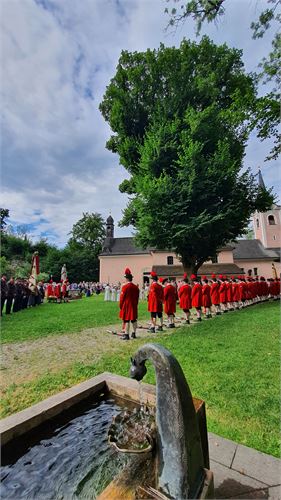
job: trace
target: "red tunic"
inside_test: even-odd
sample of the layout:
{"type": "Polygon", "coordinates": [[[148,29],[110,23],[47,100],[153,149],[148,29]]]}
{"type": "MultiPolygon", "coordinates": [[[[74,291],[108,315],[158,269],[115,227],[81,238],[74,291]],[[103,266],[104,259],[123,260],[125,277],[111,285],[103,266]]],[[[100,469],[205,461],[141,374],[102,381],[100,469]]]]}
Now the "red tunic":
{"type": "Polygon", "coordinates": [[[47,298],[52,296],[54,295],[53,288],[52,284],[48,284],[47,287],[46,292],[46,296],[47,298]]]}
{"type": "Polygon", "coordinates": [[[175,313],[176,311],[177,292],[174,286],[170,284],[168,284],[164,289],[164,310],[167,315],[171,315],[175,313]]]}
{"type": "Polygon", "coordinates": [[[211,292],[210,292],[212,304],[215,305],[219,305],[220,302],[219,293],[220,284],[217,282],[213,282],[211,286],[211,292]]]}
{"type": "Polygon", "coordinates": [[[57,284],[55,287],[55,296],[58,298],[60,298],[61,294],[61,288],[60,284],[57,284]]]}
{"type": "Polygon", "coordinates": [[[220,299],[220,303],[227,303],[227,289],[226,284],[225,282],[221,282],[219,290],[220,299]]]}
{"type": "Polygon", "coordinates": [[[233,292],[233,301],[235,302],[239,302],[241,299],[240,288],[238,283],[234,283],[232,284],[233,292]]]}
{"type": "Polygon", "coordinates": [[[183,285],[180,288],[178,293],[180,301],[179,304],[181,309],[186,310],[192,309],[190,308],[192,307],[191,300],[191,286],[187,283],[183,285]]]}
{"type": "Polygon", "coordinates": [[[150,287],[149,289],[148,298],[148,311],[150,312],[154,312],[161,313],[163,310],[163,306],[164,294],[162,285],[158,284],[157,282],[153,282],[150,287]]]}
{"type": "Polygon", "coordinates": [[[193,287],[192,288],[192,295],[191,293],[192,301],[192,307],[198,308],[202,306],[202,287],[199,283],[195,283],[193,287]]]}
{"type": "Polygon", "coordinates": [[[239,284],[240,296],[240,300],[244,301],[245,299],[246,301],[247,295],[247,284],[244,282],[240,282],[239,284]]]}
{"type": "Polygon", "coordinates": [[[233,303],[233,287],[231,282],[227,282],[226,285],[227,298],[227,302],[231,303],[232,301],[233,303]]]}
{"type": "Polygon", "coordinates": [[[62,289],[61,287],[62,292],[62,296],[65,297],[67,292],[67,286],[66,284],[62,284],[62,289]]]}
{"type": "Polygon", "coordinates": [[[128,282],[122,286],[119,305],[120,309],[120,318],[124,321],[134,321],[137,319],[138,315],[139,288],[134,284],[132,282],[128,282]]]}
{"type": "Polygon", "coordinates": [[[211,307],[211,289],[210,285],[206,284],[204,284],[202,288],[202,305],[207,308],[211,307]]]}

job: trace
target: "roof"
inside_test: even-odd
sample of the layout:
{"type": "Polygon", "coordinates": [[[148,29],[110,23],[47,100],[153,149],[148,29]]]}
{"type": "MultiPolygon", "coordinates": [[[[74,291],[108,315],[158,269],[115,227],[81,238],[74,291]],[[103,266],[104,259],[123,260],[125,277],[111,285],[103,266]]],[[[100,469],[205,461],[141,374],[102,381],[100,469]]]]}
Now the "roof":
{"type": "Polygon", "coordinates": [[[123,237],[121,238],[106,238],[103,248],[102,253],[101,251],[100,256],[116,255],[128,255],[145,254],[149,254],[151,250],[142,248],[135,246],[135,241],[133,237],[123,237]]]}
{"type": "Polygon", "coordinates": [[[258,239],[248,240],[238,240],[234,243],[235,247],[233,252],[233,256],[234,260],[274,260],[278,258],[278,254],[277,249],[266,249],[258,239]]]}
{"type": "MultiPolygon", "coordinates": [[[[214,273],[217,274],[233,275],[237,275],[241,274],[241,269],[236,264],[230,263],[216,263],[212,264],[204,264],[200,267],[198,271],[198,275],[210,275],[214,273]]],[[[159,276],[171,276],[178,277],[183,275],[184,270],[182,265],[153,265],[152,270],[159,276]]]]}

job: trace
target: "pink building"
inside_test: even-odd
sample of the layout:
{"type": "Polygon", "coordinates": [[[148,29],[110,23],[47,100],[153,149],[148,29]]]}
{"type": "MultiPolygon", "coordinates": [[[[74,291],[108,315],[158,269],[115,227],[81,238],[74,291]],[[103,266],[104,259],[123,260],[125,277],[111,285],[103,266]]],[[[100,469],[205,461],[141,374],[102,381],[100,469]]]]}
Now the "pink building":
{"type": "MultiPolygon", "coordinates": [[[[281,212],[281,206],[273,205],[270,211],[263,213],[256,212],[253,216],[254,239],[240,239],[220,249],[214,262],[206,262],[199,270],[198,274],[210,276],[213,272],[217,274],[223,274],[229,276],[242,274],[263,276],[267,278],[274,277],[273,265],[279,276],[281,271],[280,258],[281,212]]],[[[183,274],[183,268],[177,255],[171,251],[161,251],[151,248],[144,249],[136,246],[132,237],[120,238],[114,238],[114,223],[113,218],[109,216],[106,223],[106,237],[100,257],[100,283],[113,283],[122,282],[125,267],[129,267],[133,274],[135,283],[141,285],[149,280],[149,276],[152,269],[157,272],[158,276],[167,277],[181,278],[183,274]]],[[[261,176],[259,182],[263,182],[261,176]]]]}

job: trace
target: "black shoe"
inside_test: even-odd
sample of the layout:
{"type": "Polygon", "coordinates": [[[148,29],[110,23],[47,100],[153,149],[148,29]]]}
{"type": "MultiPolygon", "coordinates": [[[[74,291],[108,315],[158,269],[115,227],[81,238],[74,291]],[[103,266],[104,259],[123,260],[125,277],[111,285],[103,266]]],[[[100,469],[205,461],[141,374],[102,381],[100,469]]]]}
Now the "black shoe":
{"type": "Polygon", "coordinates": [[[157,332],[162,332],[163,331],[163,327],[161,326],[160,326],[157,328],[157,332]]]}
{"type": "Polygon", "coordinates": [[[175,325],[174,324],[170,324],[169,323],[168,328],[175,328],[175,325]]]}
{"type": "Polygon", "coordinates": [[[202,321],[202,319],[203,318],[199,317],[198,316],[197,321],[202,321]]]}
{"type": "Polygon", "coordinates": [[[130,340],[129,337],[129,335],[127,334],[125,334],[121,336],[120,339],[123,340],[127,341],[130,340]]]}
{"type": "Polygon", "coordinates": [[[216,315],[221,315],[221,312],[216,312],[216,315]]]}
{"type": "Polygon", "coordinates": [[[131,334],[131,339],[136,339],[136,334],[134,333],[131,334]]]}
{"type": "Polygon", "coordinates": [[[190,320],[185,320],[185,324],[190,324],[190,320]]]}
{"type": "Polygon", "coordinates": [[[152,327],[147,330],[147,331],[151,333],[155,333],[155,329],[156,328],[152,327]]]}

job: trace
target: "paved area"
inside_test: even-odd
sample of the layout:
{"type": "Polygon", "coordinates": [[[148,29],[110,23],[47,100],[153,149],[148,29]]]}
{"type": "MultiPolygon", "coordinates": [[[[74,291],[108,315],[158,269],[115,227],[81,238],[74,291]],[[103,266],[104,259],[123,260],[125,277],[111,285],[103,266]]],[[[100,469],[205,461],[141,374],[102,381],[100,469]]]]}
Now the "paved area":
{"type": "Polygon", "coordinates": [[[260,499],[281,500],[281,460],[213,434],[209,432],[209,442],[210,468],[214,474],[215,499],[229,498],[244,499],[260,499]]]}

